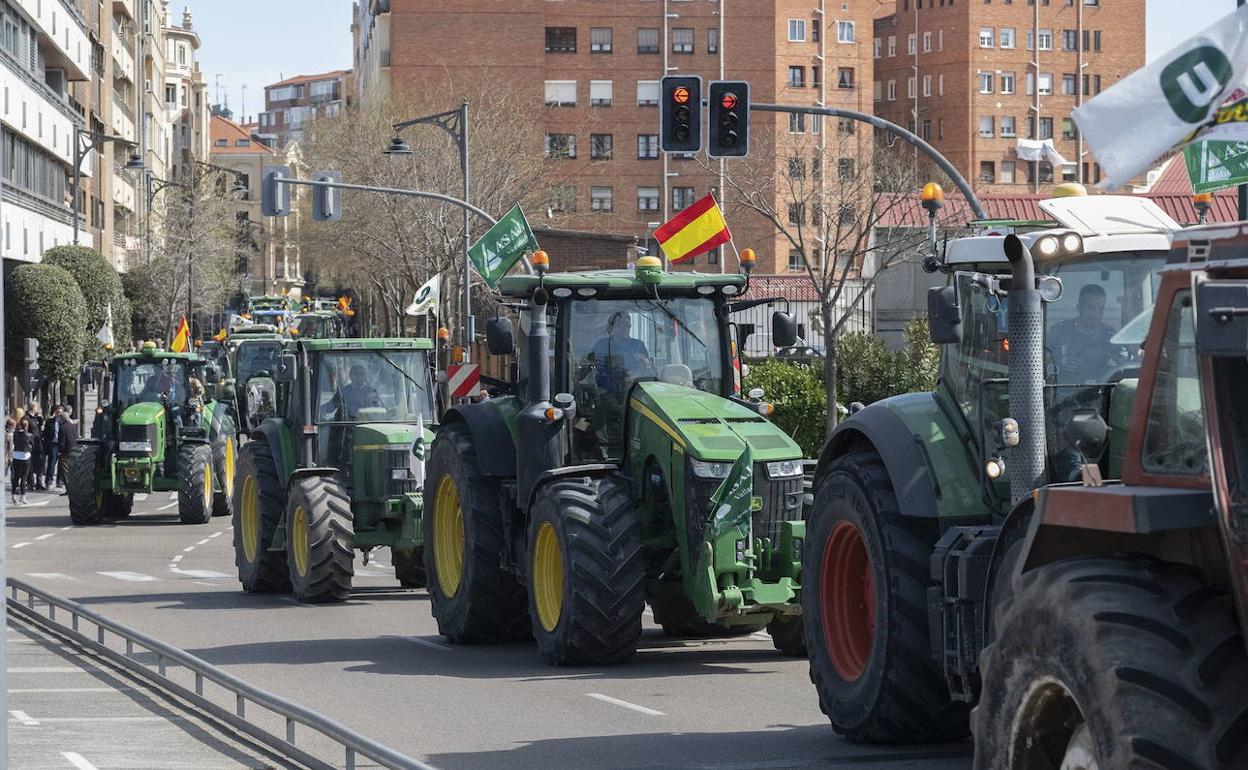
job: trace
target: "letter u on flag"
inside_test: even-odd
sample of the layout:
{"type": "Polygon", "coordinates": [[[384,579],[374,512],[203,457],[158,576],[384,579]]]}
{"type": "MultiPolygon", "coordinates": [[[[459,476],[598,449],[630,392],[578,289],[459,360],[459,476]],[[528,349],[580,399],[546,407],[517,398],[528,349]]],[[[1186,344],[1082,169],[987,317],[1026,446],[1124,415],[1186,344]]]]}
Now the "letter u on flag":
{"type": "Polygon", "coordinates": [[[654,235],[668,259],[673,263],[680,263],[707,252],[731,240],[731,233],[713,195],[708,195],[682,211],[655,231],[654,235]]]}
{"type": "Polygon", "coordinates": [[[170,347],[171,352],[188,352],[190,349],[190,331],[189,326],[185,317],[183,317],[178,327],[170,347]]]}

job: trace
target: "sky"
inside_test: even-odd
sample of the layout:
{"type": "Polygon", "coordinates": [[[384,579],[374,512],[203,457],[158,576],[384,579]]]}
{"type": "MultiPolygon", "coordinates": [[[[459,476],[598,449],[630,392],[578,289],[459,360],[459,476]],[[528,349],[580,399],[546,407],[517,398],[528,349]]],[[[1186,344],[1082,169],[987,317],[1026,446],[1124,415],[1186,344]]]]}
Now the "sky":
{"type": "MultiPolygon", "coordinates": [[[[173,23],[180,24],[184,6],[192,10],[194,26],[201,38],[200,63],[213,101],[228,99],[229,106],[239,115],[241,106],[252,119],[263,109],[263,88],[286,77],[350,68],[352,59],[350,27],[352,0],[172,0],[169,8],[173,23]]],[[[1236,0],[1146,0],[1146,56],[1150,60],[1234,9],[1236,0]]],[[[1124,0],[1103,0],[1107,3],[1124,0]]]]}

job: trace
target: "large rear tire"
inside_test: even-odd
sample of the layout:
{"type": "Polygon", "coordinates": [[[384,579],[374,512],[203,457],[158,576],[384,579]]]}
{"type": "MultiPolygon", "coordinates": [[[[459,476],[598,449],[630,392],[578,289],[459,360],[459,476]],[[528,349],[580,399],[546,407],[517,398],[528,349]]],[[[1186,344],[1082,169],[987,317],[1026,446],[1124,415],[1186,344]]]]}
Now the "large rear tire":
{"type": "Polygon", "coordinates": [[[454,423],[440,428],[431,448],[424,491],[423,522],[424,559],[432,610],[441,634],[453,643],[464,644],[508,642],[527,638],[530,633],[524,585],[500,565],[507,546],[503,534],[504,512],[500,504],[498,480],[480,474],[470,433],[465,423],[454,423]]]}
{"type": "Polygon", "coordinates": [[[178,458],[179,487],[178,492],[178,513],[182,524],[206,524],[212,516],[213,488],[212,453],[210,446],[203,444],[188,444],[181,447],[178,458]]]}
{"type": "Polygon", "coordinates": [[[66,473],[66,483],[70,517],[73,524],[81,526],[96,525],[106,517],[106,493],[98,489],[97,481],[102,447],[97,444],[80,444],[76,449],[70,459],[66,473]]]}
{"type": "Polygon", "coordinates": [[[837,732],[856,742],[891,744],[928,743],[963,738],[968,732],[968,705],[951,701],[942,673],[932,658],[926,607],[926,590],[930,582],[928,562],[939,533],[933,524],[901,515],[893,485],[878,453],[870,450],[853,452],[835,460],[819,481],[807,527],[807,542],[803,550],[802,589],[803,624],[811,675],[822,709],[837,732]]]}
{"type": "Polygon", "coordinates": [[[216,480],[216,490],[213,497],[212,510],[212,517],[227,516],[231,514],[234,489],[234,483],[238,450],[232,426],[225,431],[220,432],[213,444],[213,467],[216,480]]]}
{"type": "Polygon", "coordinates": [[[641,619],[645,603],[641,526],[625,481],[614,477],[600,478],[558,478],[539,490],[532,512],[528,536],[530,620],[540,653],[554,665],[600,665],[621,661],[635,653],[642,630],[641,619]]]}
{"type": "Polygon", "coordinates": [[[354,571],[353,518],[350,500],[345,490],[334,480],[320,477],[302,478],[293,484],[286,510],[287,561],[293,594],[302,603],[324,603],[345,601],[349,598],[354,571]]]}
{"type": "Polygon", "coordinates": [[[265,439],[248,442],[244,447],[239,458],[233,508],[233,544],[240,583],[246,592],[280,592],[290,590],[286,552],[269,550],[284,510],[282,489],[270,448],[265,439]]]}
{"type": "Polygon", "coordinates": [[[1045,770],[1056,767],[1104,770],[1155,768],[1191,770],[1226,770],[1248,767],[1248,699],[1248,659],[1230,598],[1201,581],[1191,569],[1145,557],[1080,557],[1050,564],[1023,575],[1016,583],[1017,594],[997,608],[996,638],[980,657],[984,683],[982,699],[973,714],[976,768],[983,770],[1045,770]]]}

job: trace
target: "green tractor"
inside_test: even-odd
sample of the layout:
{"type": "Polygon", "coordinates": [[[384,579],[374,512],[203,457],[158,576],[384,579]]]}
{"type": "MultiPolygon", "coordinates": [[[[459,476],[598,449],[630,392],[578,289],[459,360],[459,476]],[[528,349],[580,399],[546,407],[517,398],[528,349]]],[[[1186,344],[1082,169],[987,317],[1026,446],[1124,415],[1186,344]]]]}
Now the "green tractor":
{"type": "MultiPolygon", "coordinates": [[[[432,609],[441,633],[454,643],[493,643],[535,636],[541,654],[553,664],[600,664],[624,660],[636,651],[647,601],[657,622],[672,635],[712,635],[768,629],[780,650],[803,655],[799,603],[804,469],[798,444],[766,419],[771,406],[739,397],[731,312],[771,300],[734,303],[747,287],[747,276],[663,272],[657,258],[642,257],[634,270],[508,276],[500,283],[503,297],[521,303],[519,335],[505,317],[487,324],[488,349],[495,355],[515,354],[511,382],[494,382],[495,397],[447,409],[431,451],[425,494],[424,543],[432,609]]],[[[776,313],[772,320],[775,344],[792,344],[796,325],[786,313],[776,313]]]]}
{"type": "MultiPolygon", "coordinates": [[[[1096,414],[1112,427],[1103,464],[1104,479],[1121,479],[1142,364],[1141,347],[1176,223],[1149,200],[1114,195],[1041,200],[1050,222],[995,222],[981,235],[949,241],[943,255],[930,257],[924,266],[949,276],[948,286],[931,289],[928,298],[932,340],[943,345],[939,380],[935,392],[907,394],[852,408],[828,440],[818,460],[803,559],[803,610],[811,676],[823,710],[837,731],[857,742],[922,743],[959,738],[968,734],[970,710],[982,691],[979,653],[991,639],[993,610],[1009,603],[1025,542],[1030,549],[1034,493],[1045,485],[1079,483],[1087,468],[1067,426],[1096,414]]],[[[1107,542],[1072,532],[1068,550],[1107,542]]],[[[1099,514],[1089,507],[1088,523],[1099,514]]]]}
{"type": "Polygon", "coordinates": [[[247,592],[291,591],[300,602],[321,603],[347,600],[351,589],[355,549],[364,550],[366,563],[372,548],[390,547],[396,578],[406,587],[420,587],[424,582],[420,527],[425,448],[431,440],[434,420],[429,339],[329,339],[293,341],[278,357],[272,375],[277,387],[276,414],[252,426],[238,464],[234,505],[234,547],[240,583],[247,592]]]}
{"type": "Polygon", "coordinates": [[[222,381],[221,385],[230,389],[230,394],[237,411],[237,427],[241,435],[248,435],[265,418],[277,414],[277,386],[272,378],[280,357],[289,341],[271,325],[257,324],[239,329],[231,333],[226,342],[232,377],[222,381]]]}
{"type": "Polygon", "coordinates": [[[80,440],[66,472],[71,521],[78,525],[90,525],[131,515],[134,495],[168,490],[178,492],[178,512],[181,523],[202,524],[214,516],[229,515],[237,446],[232,418],[225,402],[191,398],[191,379],[214,379],[213,366],[195,354],[165,352],[149,342],[138,352],[113,356],[108,362],[101,394],[110,394],[98,406],[91,437],[80,440]]]}
{"type": "Polygon", "coordinates": [[[336,308],[328,310],[306,310],[295,315],[288,327],[289,334],[294,338],[307,339],[328,339],[339,338],[347,336],[345,319],[341,312],[336,308]]]}

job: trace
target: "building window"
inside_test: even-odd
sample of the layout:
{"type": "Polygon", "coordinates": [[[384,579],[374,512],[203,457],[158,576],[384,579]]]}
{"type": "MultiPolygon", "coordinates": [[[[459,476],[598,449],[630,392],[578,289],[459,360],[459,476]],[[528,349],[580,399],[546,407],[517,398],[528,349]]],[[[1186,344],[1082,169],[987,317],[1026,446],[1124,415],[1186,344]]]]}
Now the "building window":
{"type": "Polygon", "coordinates": [[[1093,89],[1091,93],[1096,94],[1101,93],[1101,76],[1098,74],[1094,74],[1092,80],[1093,78],[1093,89]]]}
{"type": "Polygon", "coordinates": [[[800,158],[789,158],[787,162],[788,170],[788,178],[797,180],[806,178],[806,168],[804,159],[800,158]]]}
{"type": "Polygon", "coordinates": [[[822,115],[811,115],[811,133],[816,135],[821,134],[823,117],[822,115]]]}
{"type": "Polygon", "coordinates": [[[907,35],[907,51],[908,55],[915,55],[917,52],[917,36],[914,32],[907,35]]]}
{"type": "Polygon", "coordinates": [[[607,80],[595,80],[590,82],[590,91],[591,105],[598,107],[610,107],[613,103],[613,81],[607,80]]]}
{"type": "Polygon", "coordinates": [[[1076,77],[1074,74],[1063,74],[1062,79],[1062,93],[1065,95],[1075,95],[1077,86],[1076,77]]]}
{"type": "Polygon", "coordinates": [[[839,180],[844,181],[852,180],[856,177],[855,164],[853,158],[839,158],[837,162],[837,172],[839,180]]]}
{"type": "Polygon", "coordinates": [[[719,264],[720,258],[720,248],[716,247],[707,253],[707,263],[710,265],[715,265],[719,264]]]}
{"type": "Polygon", "coordinates": [[[660,85],[659,81],[637,81],[637,102],[639,106],[658,106],[660,95],[660,85]]]}
{"type": "Polygon", "coordinates": [[[789,133],[804,133],[806,122],[805,120],[806,116],[804,113],[791,113],[789,116],[789,133]]]}
{"type": "Polygon", "coordinates": [[[596,160],[610,160],[613,156],[613,134],[591,134],[591,159],[596,160]]]}
{"type": "Polygon", "coordinates": [[[788,69],[788,78],[787,83],[789,87],[805,87],[805,68],[801,66],[790,66],[788,69]]]}
{"type": "Polygon", "coordinates": [[[1014,116],[1002,116],[1000,119],[1000,136],[1004,137],[1011,138],[1016,136],[1016,120],[1014,116]]]}
{"type": "Polygon", "coordinates": [[[805,209],[804,204],[798,203],[788,204],[788,211],[787,220],[789,225],[800,226],[804,224],[805,220],[805,209]]]}
{"type": "Polygon", "coordinates": [[[907,96],[912,99],[916,97],[917,93],[916,88],[916,81],[914,76],[907,77],[907,96]]]}
{"type": "Polygon", "coordinates": [[[165,100],[167,105],[171,107],[175,105],[177,101],[177,85],[166,85],[165,90],[165,100]]]}
{"type": "Polygon", "coordinates": [[[1067,51],[1073,51],[1077,50],[1078,44],[1078,37],[1077,30],[1069,29],[1064,29],[1062,32],[1062,50],[1067,51]]]}
{"type": "Polygon", "coordinates": [[[1067,117],[1063,119],[1063,139],[1073,139],[1077,138],[1077,128],[1072,118],[1067,117]]]}
{"type": "Polygon", "coordinates": [[[821,68],[817,65],[812,65],[811,70],[811,84],[812,88],[819,88],[821,85],[821,68]]]}
{"type": "Polygon", "coordinates": [[[1051,183],[1053,180],[1053,169],[1051,164],[1047,161],[1040,161],[1038,171],[1038,182],[1043,183],[1051,183]]]}
{"type": "Polygon", "coordinates": [[[788,42],[806,42],[806,21],[803,19],[788,19],[788,42]]]}
{"type": "Polygon", "coordinates": [[[1016,77],[1014,72],[1006,72],[1001,74],[1000,79],[1000,94],[1013,94],[1016,90],[1016,77]]]}
{"type": "Polygon", "coordinates": [[[882,98],[882,83],[878,80],[873,82],[873,101],[880,101],[882,98]]]}
{"type": "Polygon", "coordinates": [[[679,211],[689,207],[695,202],[695,188],[686,186],[672,187],[672,205],[675,211],[679,211]]]}
{"type": "Polygon", "coordinates": [[[887,89],[887,101],[896,101],[896,81],[892,79],[888,80],[886,85],[887,89]]]}
{"type": "Polygon", "coordinates": [[[932,35],[931,31],[925,31],[923,34],[923,52],[927,53],[932,51],[932,35]]]}
{"type": "Polygon", "coordinates": [[[797,250],[789,250],[787,269],[794,272],[803,270],[804,264],[801,251],[797,250]]]}
{"type": "Polygon", "coordinates": [[[937,80],[937,92],[939,96],[944,96],[944,80],[943,73],[938,75],[937,80]]]}
{"type": "Polygon", "coordinates": [[[993,83],[994,75],[990,72],[982,72],[978,74],[979,85],[978,89],[980,94],[989,94],[993,93],[993,83]]]}
{"type": "Polygon", "coordinates": [[[1037,39],[1038,41],[1038,50],[1053,50],[1053,31],[1050,29],[1042,29],[1038,31],[1037,39]]]}
{"type": "Polygon", "coordinates": [[[577,49],[577,31],[575,27],[546,27],[545,32],[545,52],[550,53],[575,53],[577,49]]]}
{"type": "Polygon", "coordinates": [[[838,88],[843,89],[853,89],[855,84],[854,81],[854,68],[842,67],[838,69],[838,88]]]}
{"type": "Polygon", "coordinates": [[[851,118],[838,117],[837,122],[837,129],[839,134],[846,135],[853,135],[856,131],[856,121],[851,118]]]}
{"type": "Polygon", "coordinates": [[[606,213],[613,211],[613,188],[608,186],[593,186],[591,189],[591,210],[595,212],[606,213]]]}
{"type": "Polygon", "coordinates": [[[992,161],[980,161],[980,170],[979,181],[986,183],[994,183],[996,179],[995,170],[995,163],[992,161]]]}
{"type": "Polygon", "coordinates": [[[993,27],[985,27],[980,29],[979,36],[979,46],[982,48],[993,48],[995,45],[995,31],[993,27]]]}
{"type": "Polygon", "coordinates": [[[1041,117],[1039,120],[1039,134],[1038,138],[1041,140],[1053,138],[1053,118],[1049,117],[1041,117]]]}
{"type": "Polygon", "coordinates": [[[550,133],[546,135],[545,152],[547,158],[560,159],[574,159],[576,155],[576,134],[562,134],[550,133]]]}
{"type": "Polygon", "coordinates": [[[1053,92],[1053,77],[1052,73],[1039,73],[1037,92],[1040,95],[1051,95],[1053,92]]]}
{"type": "Polygon", "coordinates": [[[552,189],[551,200],[551,207],[554,212],[571,213],[577,211],[576,190],[572,185],[565,184],[561,184],[556,186],[552,189]]]}
{"type": "Polygon", "coordinates": [[[637,52],[640,54],[658,54],[660,49],[659,46],[660,32],[658,28],[639,28],[637,32],[637,52]]]}
{"type": "Polygon", "coordinates": [[[887,39],[887,57],[896,57],[896,36],[889,36],[887,39]]]}
{"type": "Polygon", "coordinates": [[[920,136],[926,141],[931,141],[931,130],[932,124],[930,119],[924,119],[922,122],[920,136]]]}
{"type": "Polygon", "coordinates": [[[882,42],[880,38],[873,38],[873,58],[877,59],[881,58],[882,46],[882,42]]]}
{"type": "Polygon", "coordinates": [[[1003,184],[1013,184],[1015,181],[1015,161],[1011,160],[1003,160],[1000,165],[1000,173],[999,182],[1003,184]]]}
{"type": "Polygon", "coordinates": [[[545,106],[560,107],[576,107],[576,81],[553,81],[547,80],[545,84],[545,106]]]}
{"type": "Polygon", "coordinates": [[[673,28],[671,31],[672,52],[679,54],[690,54],[694,53],[694,29],[690,28],[673,28]]]}
{"type": "Polygon", "coordinates": [[[707,45],[708,53],[713,54],[718,52],[719,48],[719,31],[717,27],[710,27],[707,31],[707,45]]]}
{"type": "Polygon", "coordinates": [[[1016,32],[1015,28],[1008,28],[1002,27],[998,32],[998,44],[1001,49],[1011,49],[1015,48],[1016,42],[1016,32]]]}
{"type": "Polygon", "coordinates": [[[607,27],[593,27],[591,30],[591,53],[610,53],[613,49],[613,28],[607,27]]]}
{"type": "Polygon", "coordinates": [[[1094,52],[1101,52],[1102,48],[1102,31],[1094,31],[1093,36],[1094,41],[1093,48],[1094,52]]]}
{"type": "Polygon", "coordinates": [[[943,129],[944,125],[943,118],[938,118],[937,123],[937,140],[943,140],[944,135],[944,131],[943,129]]]}
{"type": "Polygon", "coordinates": [[[637,192],[638,198],[638,207],[639,211],[657,211],[659,208],[659,188],[655,187],[639,187],[637,192]]]}
{"type": "Polygon", "coordinates": [[[657,159],[659,156],[659,136],[656,134],[643,134],[638,135],[637,150],[637,155],[638,159],[657,159]]]}
{"type": "Polygon", "coordinates": [[[855,43],[855,22],[851,21],[837,21],[837,43],[855,43]]]}
{"type": "Polygon", "coordinates": [[[922,94],[924,97],[928,97],[932,96],[932,75],[924,75],[922,83],[922,94]]]}
{"type": "Polygon", "coordinates": [[[237,139],[235,143],[235,147],[251,147],[251,139],[237,139]]]}
{"type": "Polygon", "coordinates": [[[992,138],[994,135],[994,118],[991,116],[979,117],[979,128],[978,135],[982,138],[992,138]]]}

